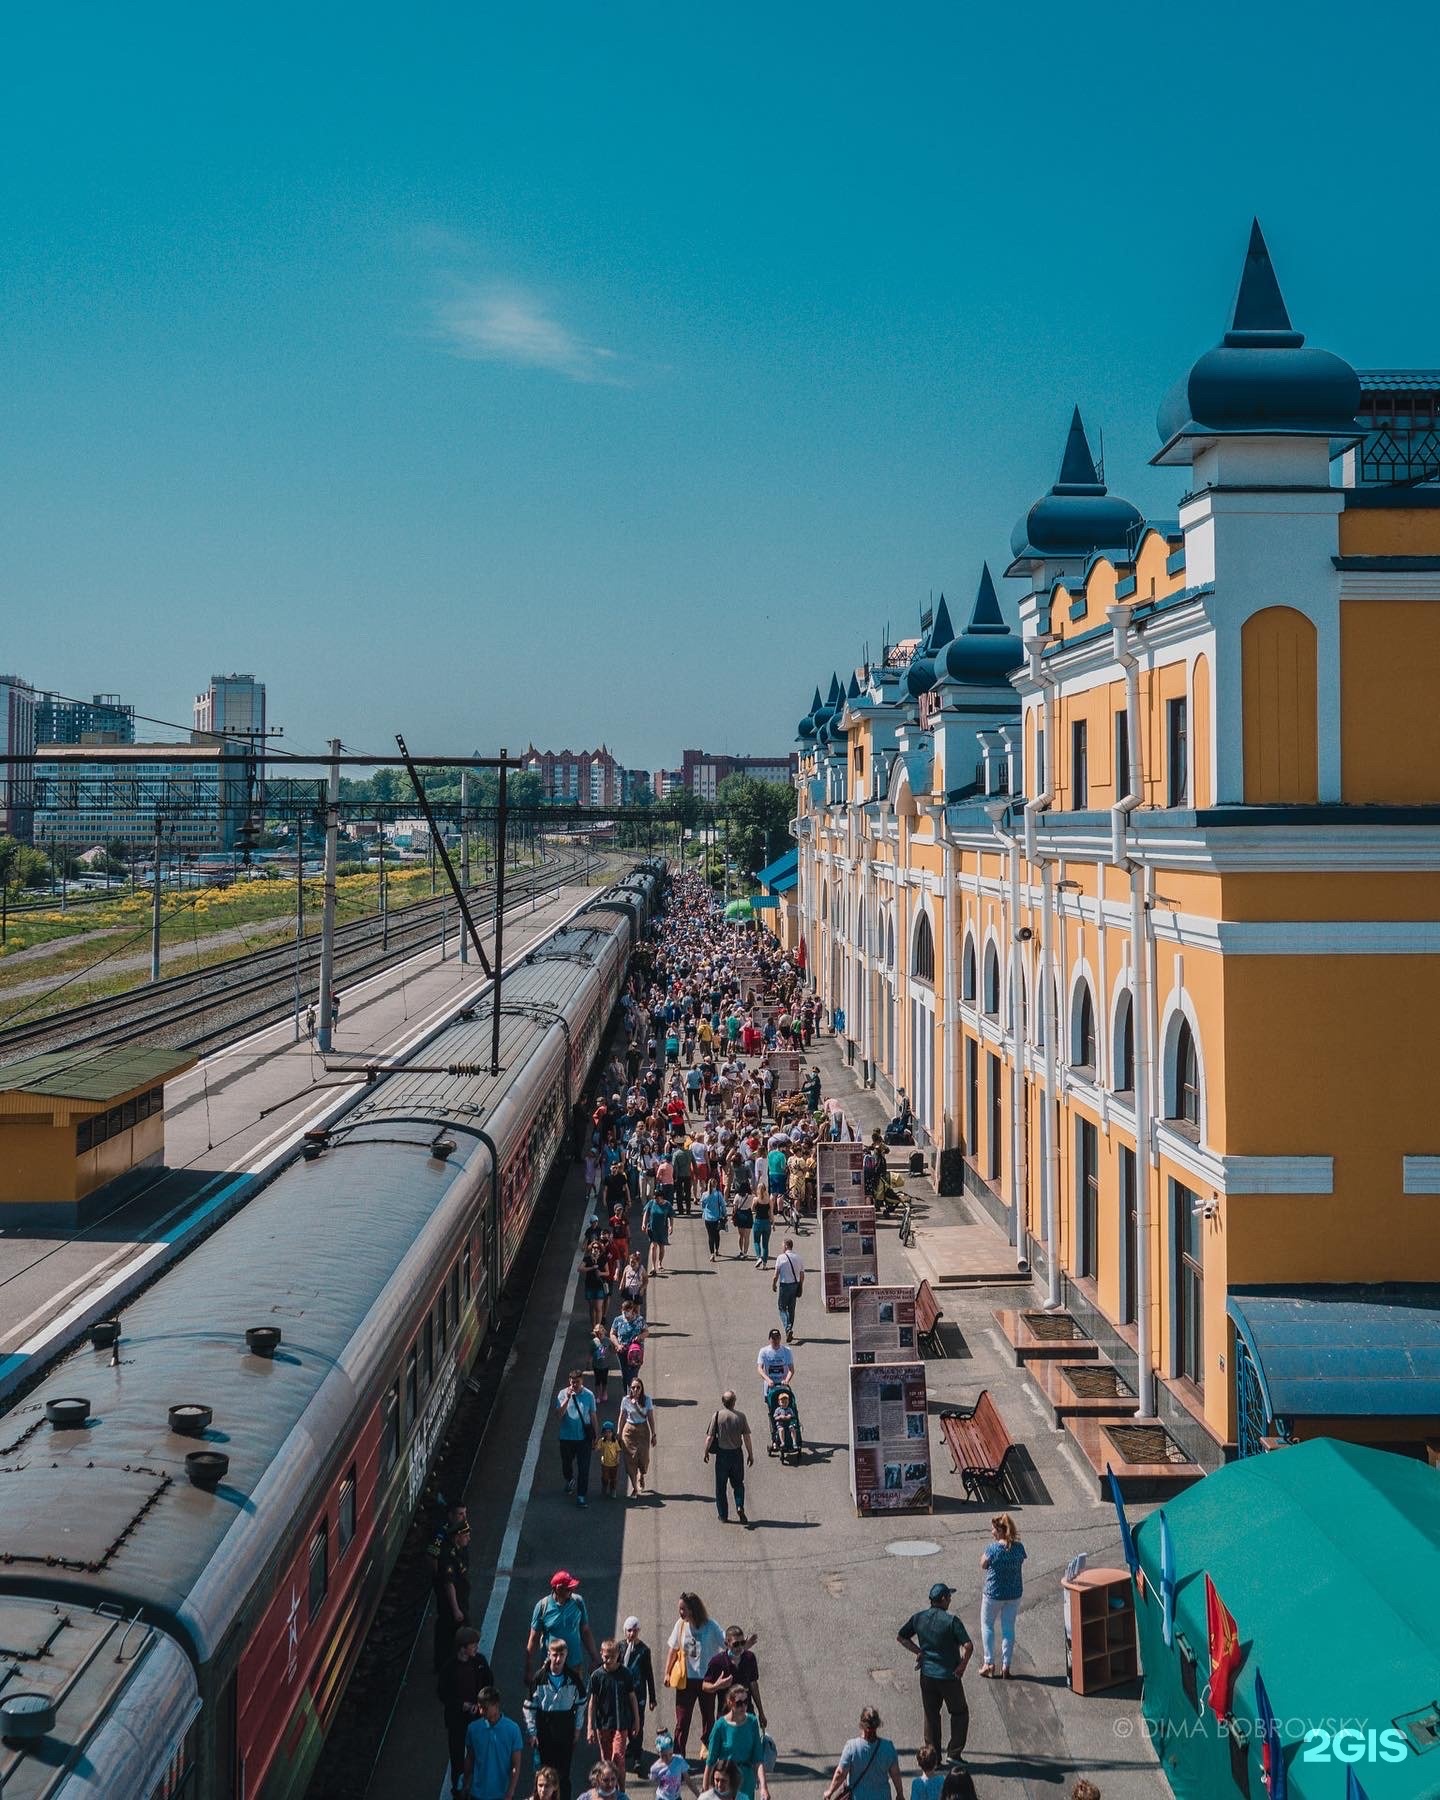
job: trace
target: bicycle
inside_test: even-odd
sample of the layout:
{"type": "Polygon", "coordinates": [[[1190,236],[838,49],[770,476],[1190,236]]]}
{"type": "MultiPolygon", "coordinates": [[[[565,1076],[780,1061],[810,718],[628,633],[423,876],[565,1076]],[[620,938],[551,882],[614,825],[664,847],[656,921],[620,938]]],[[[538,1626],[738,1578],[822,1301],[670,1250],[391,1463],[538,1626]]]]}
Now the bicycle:
{"type": "Polygon", "coordinates": [[[904,1203],[899,1224],[899,1241],[903,1247],[910,1248],[914,1246],[913,1211],[913,1203],[907,1195],[904,1203]]]}

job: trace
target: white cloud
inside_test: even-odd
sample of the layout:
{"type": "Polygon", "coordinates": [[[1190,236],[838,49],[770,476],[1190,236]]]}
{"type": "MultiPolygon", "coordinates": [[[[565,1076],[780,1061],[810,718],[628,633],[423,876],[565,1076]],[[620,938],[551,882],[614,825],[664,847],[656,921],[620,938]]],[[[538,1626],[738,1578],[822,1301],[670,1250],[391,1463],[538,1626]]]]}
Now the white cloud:
{"type": "Polygon", "coordinates": [[[517,286],[498,283],[467,284],[434,308],[435,337],[454,356],[548,370],[576,382],[623,385],[616,351],[586,341],[561,322],[540,297],[517,286]]]}

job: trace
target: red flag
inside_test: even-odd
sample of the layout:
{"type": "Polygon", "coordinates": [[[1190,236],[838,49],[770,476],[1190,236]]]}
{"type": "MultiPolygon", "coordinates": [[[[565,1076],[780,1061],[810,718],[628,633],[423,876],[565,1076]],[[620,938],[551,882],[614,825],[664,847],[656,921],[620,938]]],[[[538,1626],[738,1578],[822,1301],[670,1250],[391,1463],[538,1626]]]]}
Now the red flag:
{"type": "Polygon", "coordinates": [[[1241,1659],[1240,1644],[1236,1622],[1223,1604],[1208,1573],[1205,1577],[1207,1624],[1211,1668],[1208,1699],[1217,1720],[1223,1723],[1230,1715],[1233,1690],[1241,1659]]]}

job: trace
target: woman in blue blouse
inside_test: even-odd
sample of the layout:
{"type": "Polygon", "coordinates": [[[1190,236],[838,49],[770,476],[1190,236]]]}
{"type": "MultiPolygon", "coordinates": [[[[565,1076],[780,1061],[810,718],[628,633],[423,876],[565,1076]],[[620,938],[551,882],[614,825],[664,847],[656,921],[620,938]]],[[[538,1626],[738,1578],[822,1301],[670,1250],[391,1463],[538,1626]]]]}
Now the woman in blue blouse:
{"type": "Polygon", "coordinates": [[[981,1630],[984,1661],[979,1673],[983,1677],[1010,1678],[1017,1617],[1023,1590],[1022,1566],[1027,1553],[1018,1538],[1015,1522],[1007,1512],[991,1517],[993,1538],[982,1553],[981,1566],[985,1576],[981,1607],[981,1630]],[[998,1626],[1000,1640],[1000,1657],[997,1671],[995,1656],[995,1637],[998,1626]]]}

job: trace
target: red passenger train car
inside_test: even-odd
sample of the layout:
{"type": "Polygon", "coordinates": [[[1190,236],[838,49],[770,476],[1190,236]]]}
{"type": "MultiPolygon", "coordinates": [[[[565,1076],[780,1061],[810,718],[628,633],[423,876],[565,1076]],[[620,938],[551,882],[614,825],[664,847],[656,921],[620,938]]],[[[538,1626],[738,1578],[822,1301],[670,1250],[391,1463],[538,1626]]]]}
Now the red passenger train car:
{"type": "Polygon", "coordinates": [[[489,1002],[438,1030],[422,1049],[426,1071],[400,1071],[372,1085],[330,1131],[320,1155],[290,1164],[241,1212],[126,1308],[118,1363],[87,1348],[71,1354],[0,1423],[0,1622],[43,1643],[48,1621],[63,1615],[77,1643],[118,1611],[134,1625],[131,1652],[107,1689],[57,1689],[53,1728],[36,1747],[0,1750],[0,1781],[26,1800],[169,1800],[300,1800],[452,1415],[459,1386],[491,1329],[497,1304],[556,1162],[620,993],[629,953],[659,900],[663,871],[645,866],[533,951],[503,985],[500,1076],[489,1077],[489,1002]],[[90,1402],[84,1426],[49,1425],[46,1403],[81,1394],[90,1402]],[[280,1329],[273,1355],[253,1336],[255,1327],[280,1329]]]}

